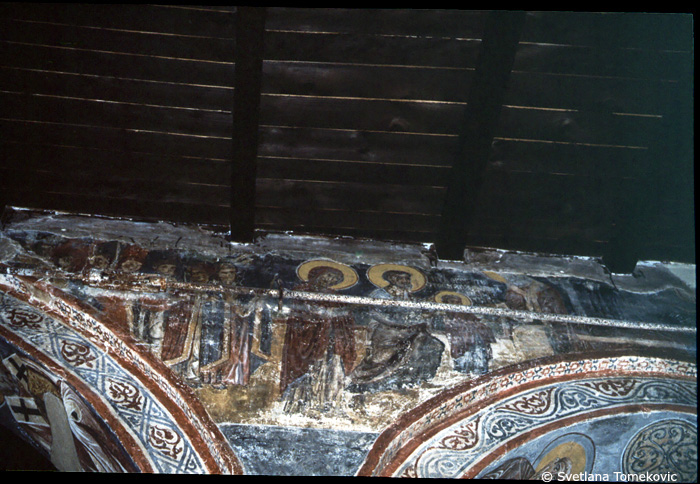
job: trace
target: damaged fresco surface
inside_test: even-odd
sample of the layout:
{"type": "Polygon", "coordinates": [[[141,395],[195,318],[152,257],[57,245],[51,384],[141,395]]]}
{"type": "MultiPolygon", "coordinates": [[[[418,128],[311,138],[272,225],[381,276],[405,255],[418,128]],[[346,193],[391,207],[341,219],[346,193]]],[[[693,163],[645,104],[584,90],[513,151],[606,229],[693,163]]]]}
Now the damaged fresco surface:
{"type": "MultiPolygon", "coordinates": [[[[498,261],[446,262],[427,256],[423,247],[343,239],[307,238],[281,234],[252,244],[232,244],[202,229],[75,216],[21,212],[0,234],[0,302],[2,367],[2,422],[27,424],[14,409],[13,402],[25,401],[37,408],[48,436],[70,385],[34,360],[22,341],[40,350],[48,361],[67,362],[70,351],[98,355],[101,351],[75,335],[37,338],[28,321],[53,319],[30,305],[31,298],[47,301],[41,290],[77,302],[182,393],[169,397],[173,402],[194,400],[201,417],[217,427],[202,440],[222,439],[241,473],[277,475],[377,475],[532,478],[554,469],[567,473],[673,471],[685,479],[697,479],[695,288],[660,263],[639,264],[634,276],[616,276],[605,272],[596,260],[534,257],[496,254],[498,261]],[[41,377],[47,391],[31,390],[10,363],[19,357],[41,377]],[[453,405],[449,419],[432,413],[458,395],[472,395],[474,412],[453,405]],[[483,386],[522,371],[522,387],[484,393],[483,386]],[[541,381],[539,371],[561,361],[576,362],[576,370],[552,371],[541,381]],[[666,454],[663,460],[640,458],[650,446],[666,454]],[[467,465],[471,455],[494,455],[490,460],[467,465]],[[621,355],[618,366],[600,358],[621,355]]],[[[103,421],[98,426],[106,437],[92,447],[109,448],[109,469],[133,472],[147,464],[153,472],[209,472],[224,460],[215,446],[197,453],[198,439],[179,429],[177,411],[158,407],[158,391],[118,371],[124,364],[110,360],[108,348],[87,372],[88,359],[71,369],[75,381],[88,381],[115,409],[113,426],[161,430],[132,435],[144,465],[138,464],[103,421]],[[119,387],[121,400],[142,396],[138,417],[110,399],[119,387]]],[[[103,470],[82,446],[61,461],[68,468],[103,470]]],[[[51,455],[50,439],[36,437],[40,448],[51,455]]]]}

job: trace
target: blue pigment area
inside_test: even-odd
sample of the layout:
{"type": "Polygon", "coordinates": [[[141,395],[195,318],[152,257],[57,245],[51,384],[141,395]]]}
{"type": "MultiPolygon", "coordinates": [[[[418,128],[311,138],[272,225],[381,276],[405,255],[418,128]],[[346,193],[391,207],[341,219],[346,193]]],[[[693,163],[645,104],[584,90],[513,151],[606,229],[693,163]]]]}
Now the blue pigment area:
{"type": "Polygon", "coordinates": [[[359,469],[371,447],[379,434],[354,431],[338,431],[334,430],[258,425],[232,424],[220,424],[219,427],[243,465],[247,474],[260,475],[295,476],[354,476],[359,469]]]}

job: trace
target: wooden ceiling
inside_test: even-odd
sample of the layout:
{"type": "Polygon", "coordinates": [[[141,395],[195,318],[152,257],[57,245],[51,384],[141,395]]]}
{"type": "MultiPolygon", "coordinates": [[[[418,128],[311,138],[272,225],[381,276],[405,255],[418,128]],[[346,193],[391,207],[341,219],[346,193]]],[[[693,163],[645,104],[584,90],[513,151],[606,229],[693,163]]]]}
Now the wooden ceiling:
{"type": "Polygon", "coordinates": [[[695,262],[693,160],[693,20],[689,14],[471,11],[465,10],[186,7],[180,6],[2,3],[0,9],[0,202],[10,205],[205,224],[230,228],[234,240],[249,240],[261,231],[284,231],[436,243],[440,258],[459,259],[464,245],[552,253],[601,256],[615,272],[630,272],[637,259],[695,262]]]}

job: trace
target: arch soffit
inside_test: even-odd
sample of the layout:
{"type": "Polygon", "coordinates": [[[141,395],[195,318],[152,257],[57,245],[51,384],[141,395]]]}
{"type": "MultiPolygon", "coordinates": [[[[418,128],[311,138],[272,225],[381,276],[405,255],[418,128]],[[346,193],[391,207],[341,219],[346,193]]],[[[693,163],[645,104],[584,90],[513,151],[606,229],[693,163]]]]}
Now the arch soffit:
{"type": "MultiPolygon", "coordinates": [[[[4,295],[37,311],[59,325],[63,332],[74,335],[76,339],[86,342],[97,358],[106,358],[113,362],[125,378],[129,379],[151,399],[151,403],[163,410],[158,413],[172,417],[171,429],[182,441],[177,444],[177,455],[187,456],[187,464],[176,464],[172,462],[173,451],[168,459],[161,459],[163,452],[158,452],[153,439],[164,442],[167,433],[158,435],[160,428],[156,422],[149,426],[140,424],[135,427],[149,429],[154,436],[148,443],[149,436],[131,428],[130,419],[117,417],[122,407],[101,397],[109,392],[107,388],[95,389],[82,378],[80,365],[72,366],[60,355],[51,355],[51,348],[60,351],[56,344],[46,343],[42,349],[30,335],[32,327],[16,328],[0,324],[0,334],[12,344],[36,359],[77,388],[82,389],[85,398],[123,441],[135,443],[129,448],[136,453],[130,457],[147,472],[186,472],[220,474],[243,474],[243,468],[222,434],[192,390],[179,380],[170,369],[146,350],[139,347],[131,337],[112,330],[116,325],[97,314],[93,308],[46,282],[31,277],[0,274],[0,298],[4,295]]],[[[91,378],[91,383],[99,382],[106,386],[107,378],[91,378]]]]}
{"type": "Polygon", "coordinates": [[[696,413],[697,371],[695,360],[689,355],[659,351],[633,354],[629,351],[550,356],[503,368],[447,390],[408,412],[379,436],[358,472],[358,476],[390,476],[411,475],[422,456],[437,449],[449,451],[451,438],[454,443],[452,450],[463,450],[460,461],[472,454],[473,459],[455,471],[454,477],[475,477],[481,469],[504,451],[497,438],[485,443],[480,421],[487,415],[508,406],[510,411],[535,414],[540,413],[539,430],[524,428],[511,435],[503,435],[502,442],[527,441],[546,431],[580,420],[608,414],[667,409],[688,413],[696,413]],[[602,404],[588,408],[571,408],[564,412],[554,405],[557,392],[582,390],[604,396],[602,404]],[[665,397],[657,402],[639,400],[638,393],[647,391],[643,385],[665,385],[673,387],[664,393],[665,397]]]}

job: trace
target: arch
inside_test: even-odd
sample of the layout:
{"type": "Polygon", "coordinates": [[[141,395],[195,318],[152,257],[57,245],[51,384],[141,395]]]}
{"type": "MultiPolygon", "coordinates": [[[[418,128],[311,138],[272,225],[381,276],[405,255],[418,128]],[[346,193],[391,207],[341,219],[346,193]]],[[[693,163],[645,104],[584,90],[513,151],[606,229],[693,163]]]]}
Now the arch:
{"type": "Polygon", "coordinates": [[[222,434],[191,389],[185,385],[159,360],[137,344],[128,333],[121,331],[117,323],[97,314],[94,309],[48,283],[31,277],[0,274],[0,336],[48,368],[76,388],[124,444],[136,464],[143,472],[230,474],[243,474],[243,468],[222,434]],[[32,316],[34,324],[26,324],[11,315],[22,313],[32,316]]]}
{"type": "Polygon", "coordinates": [[[501,369],[450,389],[419,406],[407,414],[379,436],[358,472],[361,476],[474,477],[507,450],[562,426],[601,416],[655,410],[696,413],[697,371],[693,358],[666,354],[635,354],[620,351],[616,353],[595,353],[547,357],[501,369]]]}

